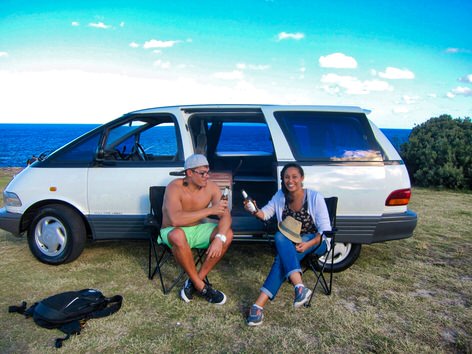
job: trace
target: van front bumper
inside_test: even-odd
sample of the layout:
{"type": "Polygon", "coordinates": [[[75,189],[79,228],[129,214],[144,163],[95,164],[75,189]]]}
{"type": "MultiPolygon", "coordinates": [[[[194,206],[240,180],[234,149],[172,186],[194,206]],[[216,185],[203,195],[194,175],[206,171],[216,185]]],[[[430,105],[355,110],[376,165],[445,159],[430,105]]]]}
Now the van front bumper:
{"type": "Polygon", "coordinates": [[[20,234],[20,227],[21,219],[22,215],[17,213],[12,213],[7,211],[6,208],[1,208],[0,211],[0,228],[17,236],[20,234]]]}
{"type": "Polygon", "coordinates": [[[414,230],[417,224],[417,214],[409,210],[403,213],[385,214],[378,217],[347,217],[339,216],[336,218],[338,231],[336,234],[336,241],[345,242],[367,244],[407,238],[412,236],[414,230]]]}

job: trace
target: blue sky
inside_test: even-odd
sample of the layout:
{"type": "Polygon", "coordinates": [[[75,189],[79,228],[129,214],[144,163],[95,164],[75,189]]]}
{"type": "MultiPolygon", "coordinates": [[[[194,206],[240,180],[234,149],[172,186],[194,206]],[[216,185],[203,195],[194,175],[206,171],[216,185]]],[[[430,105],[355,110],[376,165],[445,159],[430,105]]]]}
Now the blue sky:
{"type": "Polygon", "coordinates": [[[314,1],[247,0],[226,2],[170,0],[166,1],[75,1],[1,0],[0,5],[0,122],[56,123],[103,123],[135,109],[180,104],[235,103],[354,105],[373,110],[369,116],[380,128],[408,128],[444,113],[457,117],[472,116],[472,0],[427,1],[314,1]]]}

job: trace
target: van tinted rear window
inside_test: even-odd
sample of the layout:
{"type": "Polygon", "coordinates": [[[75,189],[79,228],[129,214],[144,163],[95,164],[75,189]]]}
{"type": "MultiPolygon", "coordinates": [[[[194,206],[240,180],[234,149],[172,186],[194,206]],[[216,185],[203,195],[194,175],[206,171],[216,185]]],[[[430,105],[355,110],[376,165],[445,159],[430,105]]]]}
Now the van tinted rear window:
{"type": "Polygon", "coordinates": [[[383,161],[381,150],[373,135],[372,131],[365,115],[356,113],[340,112],[281,111],[273,113],[287,139],[295,158],[300,161],[383,161]]]}

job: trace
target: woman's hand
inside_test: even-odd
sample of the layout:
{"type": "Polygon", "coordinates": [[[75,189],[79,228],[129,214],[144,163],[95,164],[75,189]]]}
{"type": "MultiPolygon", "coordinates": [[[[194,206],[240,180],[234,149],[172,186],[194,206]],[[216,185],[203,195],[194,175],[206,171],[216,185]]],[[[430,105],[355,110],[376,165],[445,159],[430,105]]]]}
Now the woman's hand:
{"type": "Polygon", "coordinates": [[[298,244],[295,245],[296,252],[303,253],[306,251],[310,248],[320,243],[321,239],[321,235],[319,234],[317,234],[314,239],[311,240],[307,242],[302,242],[298,244]]]}
{"type": "Polygon", "coordinates": [[[296,252],[303,253],[311,247],[312,246],[308,243],[310,242],[302,242],[295,245],[296,252]]]}
{"type": "MultiPolygon", "coordinates": [[[[251,210],[249,204],[251,203],[244,201],[243,200],[244,209],[252,214],[253,214],[253,210],[251,210]]],[[[257,208],[257,204],[255,200],[252,200],[253,203],[256,208],[257,208]]]]}

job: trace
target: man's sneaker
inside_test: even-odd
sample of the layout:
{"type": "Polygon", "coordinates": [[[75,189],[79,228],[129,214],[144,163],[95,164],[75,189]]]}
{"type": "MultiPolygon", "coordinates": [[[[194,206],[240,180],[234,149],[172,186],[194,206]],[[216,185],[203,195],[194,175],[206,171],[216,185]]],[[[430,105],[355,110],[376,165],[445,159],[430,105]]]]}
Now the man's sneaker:
{"type": "Polygon", "coordinates": [[[222,292],[212,288],[210,285],[206,284],[205,285],[202,291],[197,293],[199,294],[198,295],[204,298],[210,303],[221,305],[225,303],[226,301],[226,295],[222,292]]]}
{"type": "Polygon", "coordinates": [[[264,315],[263,314],[263,309],[261,309],[254,305],[252,305],[250,309],[249,314],[247,318],[247,324],[250,326],[258,326],[262,324],[263,322],[264,315]]]}
{"type": "Polygon", "coordinates": [[[303,305],[309,300],[312,293],[310,289],[303,286],[300,286],[295,288],[295,292],[294,307],[299,307],[303,305]]]}
{"type": "Polygon", "coordinates": [[[188,303],[193,299],[193,295],[196,291],[196,290],[193,284],[190,279],[187,279],[182,288],[180,292],[180,295],[183,300],[187,303],[188,303]]]}

